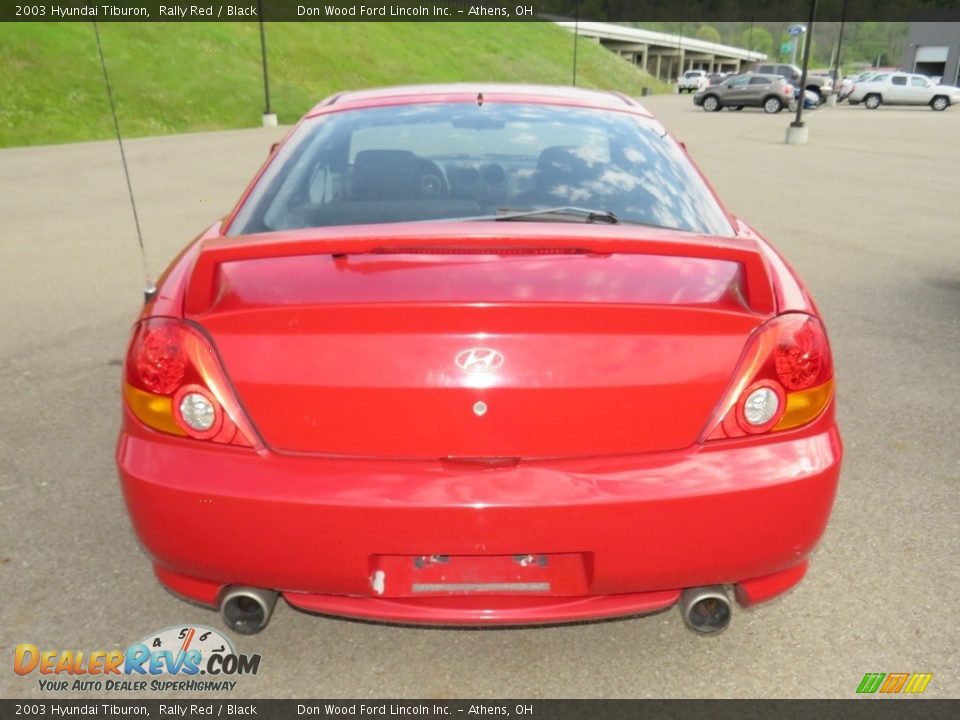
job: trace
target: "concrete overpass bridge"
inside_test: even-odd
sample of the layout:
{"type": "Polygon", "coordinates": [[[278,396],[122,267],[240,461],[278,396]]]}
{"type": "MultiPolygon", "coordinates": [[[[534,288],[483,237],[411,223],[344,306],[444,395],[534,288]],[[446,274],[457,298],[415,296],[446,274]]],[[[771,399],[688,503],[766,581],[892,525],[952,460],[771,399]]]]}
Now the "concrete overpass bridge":
{"type": "Polygon", "coordinates": [[[685,70],[702,69],[708,72],[738,72],[757,62],[768,59],[766,54],[683,36],[641,29],[617,24],[594,22],[557,21],[557,25],[577,32],[578,36],[594,39],[626,60],[640,67],[661,80],[673,83],[685,70]]]}

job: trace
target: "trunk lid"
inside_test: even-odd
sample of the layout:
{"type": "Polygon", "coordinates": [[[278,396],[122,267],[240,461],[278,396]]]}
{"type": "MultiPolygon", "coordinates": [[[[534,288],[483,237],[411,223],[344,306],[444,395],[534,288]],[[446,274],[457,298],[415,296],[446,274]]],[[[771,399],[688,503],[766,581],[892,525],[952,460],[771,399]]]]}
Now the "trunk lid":
{"type": "Polygon", "coordinates": [[[573,457],[675,450],[695,443],[728,384],[749,334],[766,316],[748,305],[747,270],[738,260],[641,253],[599,252],[546,243],[495,248],[403,245],[337,253],[219,257],[206,307],[189,315],[209,332],[248,415],[271,449],[281,452],[405,458],[502,459],[573,457]]]}

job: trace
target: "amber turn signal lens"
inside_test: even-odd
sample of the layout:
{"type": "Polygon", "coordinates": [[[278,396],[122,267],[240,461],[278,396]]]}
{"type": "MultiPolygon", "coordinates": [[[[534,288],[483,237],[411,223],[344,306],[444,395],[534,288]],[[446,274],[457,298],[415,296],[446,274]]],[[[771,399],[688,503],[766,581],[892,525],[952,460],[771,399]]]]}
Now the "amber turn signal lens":
{"type": "Polygon", "coordinates": [[[813,420],[822,412],[833,395],[834,382],[832,378],[825,383],[806,390],[793,391],[786,394],[786,408],[783,416],[773,429],[777,431],[800,426],[813,420]]]}
{"type": "Polygon", "coordinates": [[[160,431],[176,435],[185,436],[186,434],[175,420],[173,409],[173,402],[172,397],[157,395],[138,389],[125,382],[124,387],[124,396],[128,406],[135,416],[147,426],[160,431]]]}

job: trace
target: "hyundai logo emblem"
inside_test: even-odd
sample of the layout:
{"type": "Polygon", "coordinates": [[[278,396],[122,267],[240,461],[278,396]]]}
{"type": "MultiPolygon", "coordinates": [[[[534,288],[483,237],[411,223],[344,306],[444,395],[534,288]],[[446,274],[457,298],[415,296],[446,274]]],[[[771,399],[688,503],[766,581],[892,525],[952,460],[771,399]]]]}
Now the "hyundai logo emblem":
{"type": "Polygon", "coordinates": [[[504,357],[499,351],[488,348],[471,348],[462,351],[457,354],[455,358],[455,362],[458,367],[467,372],[478,374],[492,372],[500,368],[504,362],[504,357]]]}

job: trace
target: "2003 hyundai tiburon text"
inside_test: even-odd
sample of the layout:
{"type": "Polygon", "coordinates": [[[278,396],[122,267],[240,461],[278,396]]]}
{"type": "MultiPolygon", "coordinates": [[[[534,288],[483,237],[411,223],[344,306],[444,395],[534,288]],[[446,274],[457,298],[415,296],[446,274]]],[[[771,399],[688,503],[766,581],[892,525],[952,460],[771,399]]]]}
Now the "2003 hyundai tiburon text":
{"type": "Polygon", "coordinates": [[[692,629],[713,633],[729,624],[733,598],[745,607],[781,594],[801,580],[833,505],[842,452],[834,414],[834,373],[827,336],[809,292],[774,248],[724,207],[679,143],[642,106],[622,95],[563,88],[501,85],[398,87],[336,95],[314,107],[277,147],[231,214],[205,231],[171,263],[133,330],[123,382],[124,420],[116,457],[129,512],[162,584],[190,600],[218,607],[233,631],[251,633],[265,627],[278,594],[303,611],[405,623],[472,625],[550,623],[651,612],[677,603],[692,629]]]}

